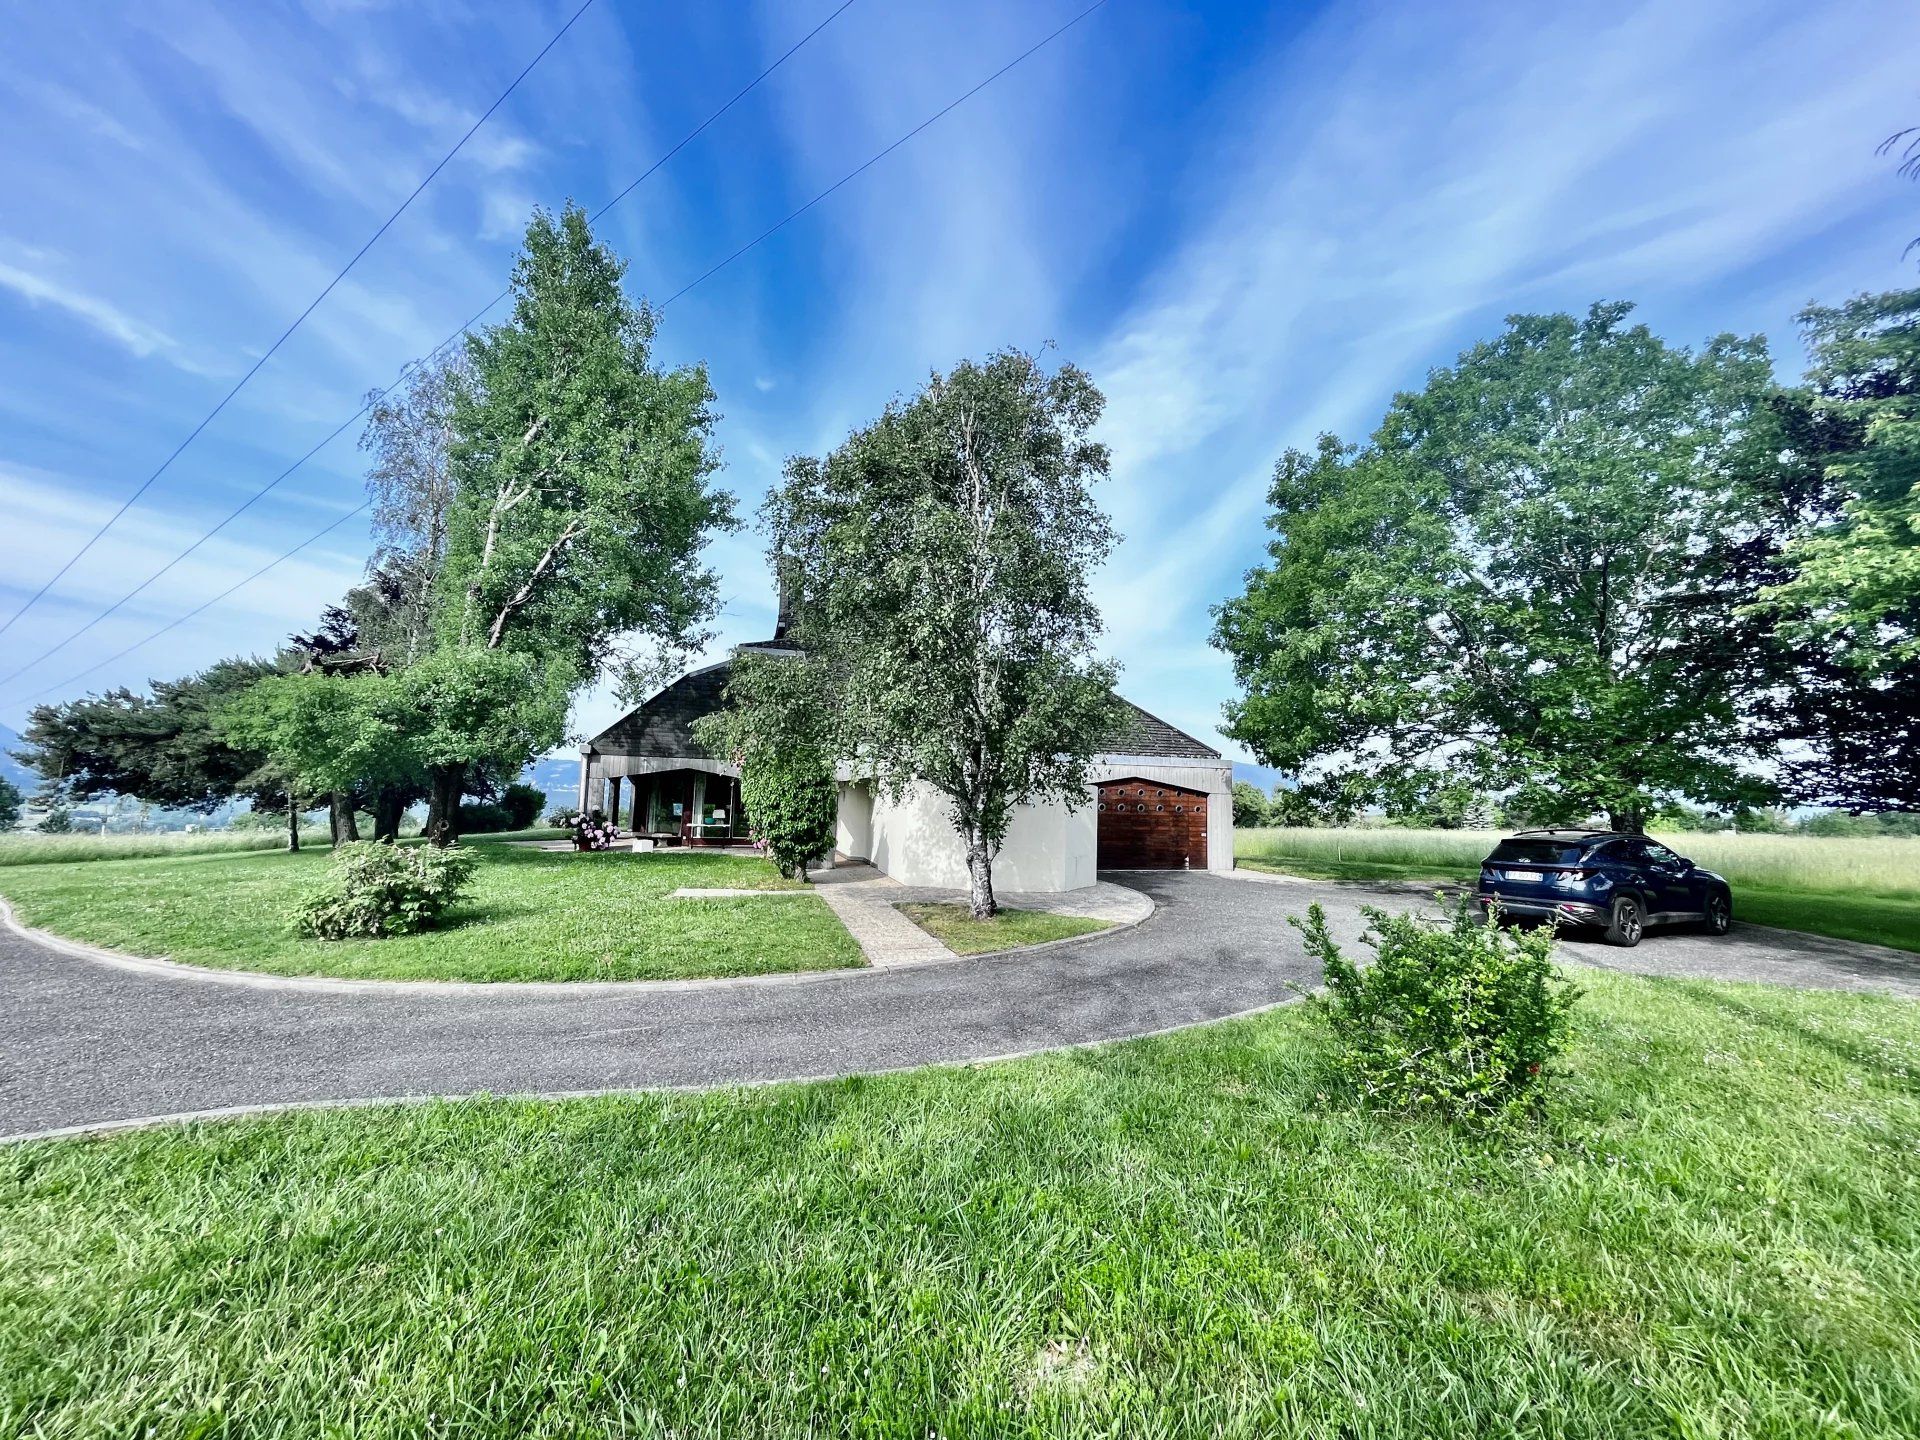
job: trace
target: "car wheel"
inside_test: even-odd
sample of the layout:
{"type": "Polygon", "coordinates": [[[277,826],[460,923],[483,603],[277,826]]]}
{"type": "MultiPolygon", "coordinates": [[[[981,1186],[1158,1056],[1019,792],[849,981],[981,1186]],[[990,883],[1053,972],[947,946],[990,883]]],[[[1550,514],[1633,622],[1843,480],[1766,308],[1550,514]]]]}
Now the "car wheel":
{"type": "Polygon", "coordinates": [[[1716,935],[1724,935],[1730,930],[1732,917],[1730,896],[1722,893],[1708,895],[1705,906],[1705,927],[1709,933],[1716,935]]]}
{"type": "Polygon", "coordinates": [[[1630,948],[1638,944],[1643,935],[1645,922],[1643,910],[1639,901],[1632,896],[1618,896],[1613,902],[1610,914],[1610,922],[1603,936],[1608,944],[1630,948]]]}

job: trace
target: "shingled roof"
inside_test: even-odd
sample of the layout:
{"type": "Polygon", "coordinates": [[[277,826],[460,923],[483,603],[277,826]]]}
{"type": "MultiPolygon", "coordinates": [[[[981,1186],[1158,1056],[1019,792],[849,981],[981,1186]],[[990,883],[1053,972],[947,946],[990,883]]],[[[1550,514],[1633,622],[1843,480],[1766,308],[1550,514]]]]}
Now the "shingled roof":
{"type": "Polygon", "coordinates": [[[1117,695],[1122,711],[1119,722],[1101,746],[1101,753],[1143,757],[1218,760],[1222,758],[1218,751],[1117,695]]]}
{"type": "MultiPolygon", "coordinates": [[[[598,754],[659,759],[686,758],[713,759],[694,737],[693,722],[722,708],[732,661],[723,661],[681,677],[589,741],[589,747],[598,754]]],[[[1219,752],[1119,696],[1120,721],[1100,747],[1100,753],[1173,759],[1220,760],[1219,752]]],[[[787,648],[776,642],[761,642],[740,648],[771,650],[787,648]]]]}
{"type": "Polygon", "coordinates": [[[708,759],[712,758],[693,736],[693,722],[724,707],[723,691],[732,665],[729,660],[698,670],[678,679],[589,741],[588,746],[599,754],[666,759],[686,757],[708,759]]]}

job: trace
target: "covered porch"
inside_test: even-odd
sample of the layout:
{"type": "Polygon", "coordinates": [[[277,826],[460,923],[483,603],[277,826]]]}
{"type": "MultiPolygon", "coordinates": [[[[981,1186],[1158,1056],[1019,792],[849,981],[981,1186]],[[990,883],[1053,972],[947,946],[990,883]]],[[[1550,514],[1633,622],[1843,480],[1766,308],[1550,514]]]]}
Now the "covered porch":
{"type": "Polygon", "coordinates": [[[592,755],[583,766],[581,809],[599,808],[625,832],[663,845],[724,846],[747,843],[751,835],[741,802],[738,772],[731,766],[694,759],[654,760],[635,757],[592,755]]]}

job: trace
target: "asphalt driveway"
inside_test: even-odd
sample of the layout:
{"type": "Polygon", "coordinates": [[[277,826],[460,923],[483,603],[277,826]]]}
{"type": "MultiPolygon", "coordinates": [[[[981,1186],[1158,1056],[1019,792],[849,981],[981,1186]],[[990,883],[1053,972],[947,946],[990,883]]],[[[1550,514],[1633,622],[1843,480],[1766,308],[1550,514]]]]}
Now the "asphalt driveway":
{"type": "MultiPolygon", "coordinates": [[[[1318,899],[1343,938],[1357,938],[1364,903],[1400,910],[1432,903],[1414,889],[1189,873],[1106,875],[1151,894],[1158,908],[1144,924],[1113,935],[1033,952],[888,971],[843,971],[686,987],[653,984],[306,989],[130,971],[56,952],[0,929],[0,1137],[230,1108],[469,1094],[561,1093],[809,1078],[996,1057],[1137,1035],[1214,1020],[1295,998],[1321,978],[1286,919],[1318,899]]],[[[1655,932],[1632,952],[1584,942],[1566,945],[1567,959],[1654,974],[1759,980],[1804,986],[1881,989],[1920,997],[1920,956],[1752,926],[1722,938],[1655,932]]]]}

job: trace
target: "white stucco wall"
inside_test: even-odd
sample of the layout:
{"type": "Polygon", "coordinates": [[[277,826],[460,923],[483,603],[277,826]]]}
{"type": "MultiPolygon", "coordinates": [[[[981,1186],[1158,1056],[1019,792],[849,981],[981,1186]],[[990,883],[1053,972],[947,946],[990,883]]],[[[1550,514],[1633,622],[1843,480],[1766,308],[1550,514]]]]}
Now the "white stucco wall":
{"type": "MultiPolygon", "coordinates": [[[[964,843],[952,824],[947,800],[929,787],[916,786],[896,802],[860,783],[848,789],[870,797],[870,845],[867,857],[876,867],[905,884],[964,889],[968,883],[964,843]]],[[[1072,817],[1058,804],[1019,807],[993,865],[995,887],[1011,890],[1059,891],[1093,883],[1094,836],[1089,805],[1072,817]]],[[[841,828],[851,833],[858,828],[857,801],[849,802],[848,791],[842,791],[841,828]]]]}
{"type": "Polygon", "coordinates": [[[843,780],[838,784],[835,848],[839,853],[855,859],[871,859],[873,829],[872,800],[870,790],[866,785],[843,780]]]}
{"type": "MultiPolygon", "coordinates": [[[[842,781],[835,844],[842,853],[868,859],[879,869],[906,885],[963,888],[968,884],[964,846],[949,817],[947,801],[929,787],[917,786],[897,802],[880,795],[866,782],[842,781]]],[[[1071,812],[1060,803],[1020,806],[993,865],[996,887],[1008,890],[1059,891],[1091,886],[1096,880],[1097,814],[1092,784],[1085,802],[1071,812]]],[[[1092,782],[1131,776],[1202,791],[1209,796],[1208,868],[1221,872],[1232,869],[1231,766],[1224,762],[1170,764],[1162,758],[1105,756],[1091,771],[1092,782]]]]}

